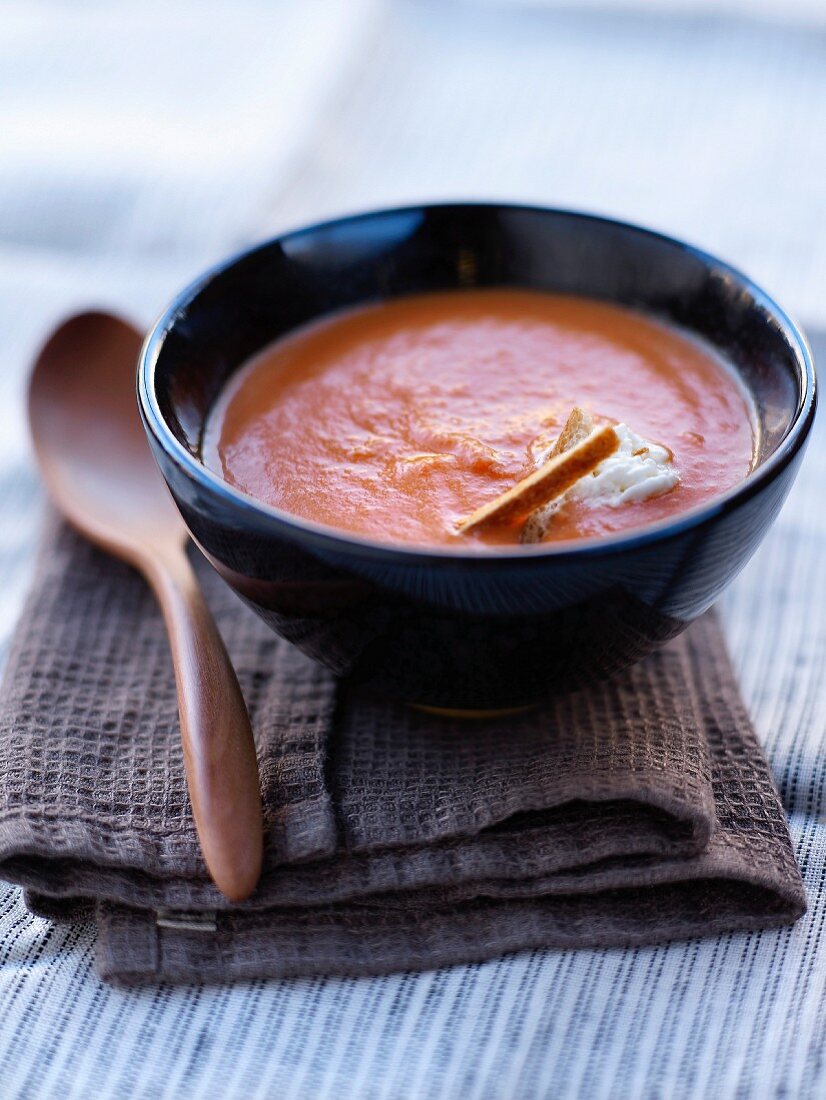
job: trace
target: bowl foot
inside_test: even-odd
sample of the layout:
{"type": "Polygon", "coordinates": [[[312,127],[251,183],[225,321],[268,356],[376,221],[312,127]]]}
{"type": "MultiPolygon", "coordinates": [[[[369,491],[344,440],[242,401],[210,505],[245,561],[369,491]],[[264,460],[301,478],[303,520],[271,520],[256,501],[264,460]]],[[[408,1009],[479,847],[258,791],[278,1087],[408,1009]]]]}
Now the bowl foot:
{"type": "Polygon", "coordinates": [[[426,714],[447,718],[465,720],[482,720],[507,717],[522,714],[532,710],[539,706],[539,702],[513,707],[493,709],[473,709],[440,707],[414,703],[408,703],[410,707],[426,714]]]}

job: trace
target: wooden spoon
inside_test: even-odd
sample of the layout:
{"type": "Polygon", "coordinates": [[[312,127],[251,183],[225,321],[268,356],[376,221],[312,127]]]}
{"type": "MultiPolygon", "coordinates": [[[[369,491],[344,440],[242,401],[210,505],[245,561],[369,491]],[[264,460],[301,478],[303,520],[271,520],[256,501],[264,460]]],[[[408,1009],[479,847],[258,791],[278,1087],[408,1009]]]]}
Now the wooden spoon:
{"type": "Polygon", "coordinates": [[[109,553],[128,562],[145,576],[159,600],[168,631],[176,678],[185,765],[193,814],[206,865],[218,889],[233,902],[245,899],[254,889],[261,871],[263,841],[262,812],[254,744],[249,719],[237,679],[186,554],[187,531],[156,466],[141,424],[135,396],[135,371],[142,338],[136,329],[119,318],[91,311],[74,317],[56,329],[40,352],[31,375],[28,406],[31,432],[42,476],[55,503],[75,528],[109,553]]]}

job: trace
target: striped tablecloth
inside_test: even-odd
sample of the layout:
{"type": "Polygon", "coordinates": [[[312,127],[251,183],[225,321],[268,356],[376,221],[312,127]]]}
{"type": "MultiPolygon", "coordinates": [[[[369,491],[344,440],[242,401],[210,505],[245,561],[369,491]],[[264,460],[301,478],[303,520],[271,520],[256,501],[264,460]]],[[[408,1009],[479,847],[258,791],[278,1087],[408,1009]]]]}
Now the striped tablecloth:
{"type": "MultiPolygon", "coordinates": [[[[739,0],[715,8],[665,0],[571,6],[439,0],[275,0],[149,0],[141,5],[5,0],[0,17],[0,566],[0,651],[4,652],[29,576],[41,502],[25,436],[22,395],[26,365],[46,331],[65,311],[94,303],[115,307],[146,324],[175,288],[228,249],[290,224],[359,207],[435,197],[501,197],[586,208],[647,222],[721,253],[762,281],[812,327],[826,326],[826,133],[826,17],[815,2],[796,0],[788,23],[770,0],[739,0]]],[[[826,425],[822,416],[800,479],[770,538],[722,601],[726,629],[744,692],[782,791],[810,898],[810,913],[792,930],[625,951],[533,952],[473,967],[371,980],[320,980],[121,992],[93,977],[91,928],[55,928],[26,914],[16,889],[0,888],[0,1092],[5,1097],[553,1098],[814,1097],[826,1096],[826,687],[826,425]]]]}

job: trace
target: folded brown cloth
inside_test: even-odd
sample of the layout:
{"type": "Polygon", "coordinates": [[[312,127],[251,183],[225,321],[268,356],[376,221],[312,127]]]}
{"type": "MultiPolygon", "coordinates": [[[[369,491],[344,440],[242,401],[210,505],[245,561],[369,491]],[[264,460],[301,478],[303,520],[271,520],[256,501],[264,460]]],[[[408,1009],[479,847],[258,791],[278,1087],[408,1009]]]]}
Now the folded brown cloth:
{"type": "Polygon", "coordinates": [[[98,927],[97,967],[104,977],[126,983],[154,980],[191,981],[315,974],[367,974],[480,960],[522,948],[636,944],[788,924],[804,912],[805,896],[778,796],[737,691],[718,624],[708,615],[658,653],[604,686],[562,698],[528,715],[481,722],[448,721],[356,695],[271,632],[203,565],[198,570],[235,664],[256,733],[266,821],[265,874],[252,900],[230,907],[209,882],[200,856],[185,789],[172,669],[161,618],[148,588],[130,569],[102,555],[58,522],[51,520],[33,588],[12,646],[0,702],[0,877],[24,886],[29,907],[54,919],[95,919],[98,927]]]}

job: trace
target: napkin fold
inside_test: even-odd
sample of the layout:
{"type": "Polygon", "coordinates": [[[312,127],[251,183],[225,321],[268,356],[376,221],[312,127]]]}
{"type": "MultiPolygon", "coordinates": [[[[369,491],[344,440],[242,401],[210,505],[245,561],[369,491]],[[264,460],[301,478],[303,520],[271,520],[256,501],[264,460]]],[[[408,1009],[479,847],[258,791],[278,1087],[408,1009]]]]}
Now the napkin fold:
{"type": "Polygon", "coordinates": [[[737,690],[718,623],[711,613],[647,660],[597,688],[577,692],[524,715],[480,722],[451,721],[359,695],[270,632],[199,559],[198,572],[238,673],[256,735],[266,825],[265,872],[251,901],[233,907],[211,886],[200,855],[185,786],[173,673],[161,616],[143,579],[50,518],[33,587],[14,639],[0,696],[0,877],[25,886],[28,906],[51,919],[97,921],[97,966],[101,976],[121,983],[218,980],[316,974],[372,974],[474,961],[525,948],[629,945],[792,923],[805,911],[805,894],[779,799],[737,690]]]}

